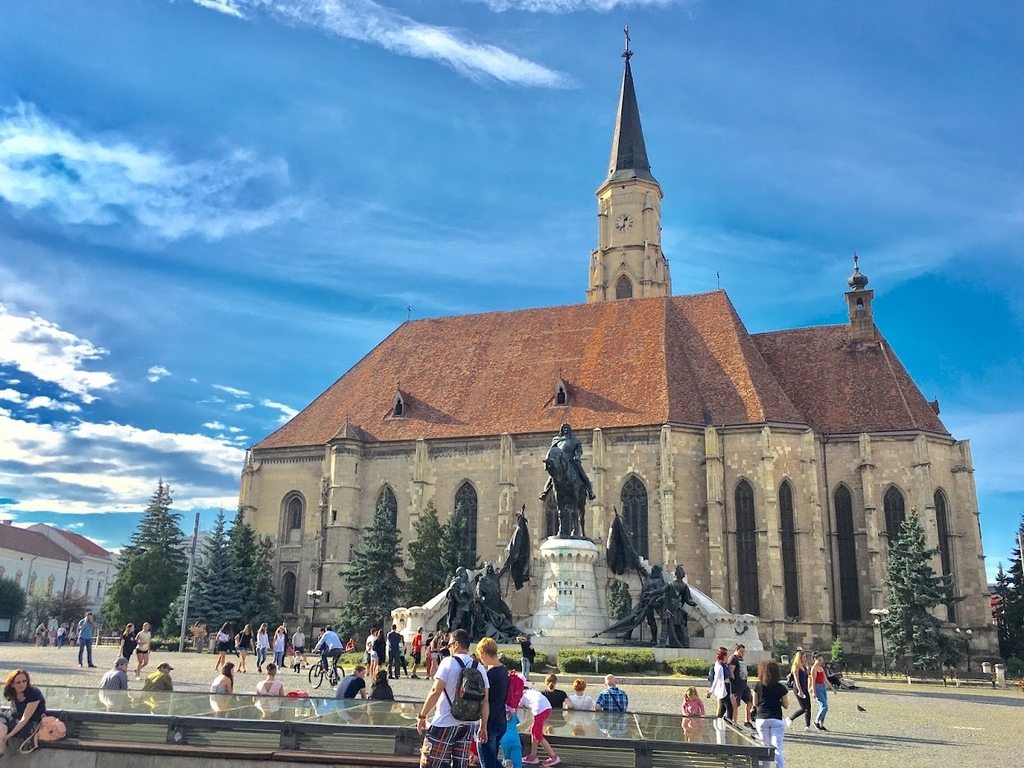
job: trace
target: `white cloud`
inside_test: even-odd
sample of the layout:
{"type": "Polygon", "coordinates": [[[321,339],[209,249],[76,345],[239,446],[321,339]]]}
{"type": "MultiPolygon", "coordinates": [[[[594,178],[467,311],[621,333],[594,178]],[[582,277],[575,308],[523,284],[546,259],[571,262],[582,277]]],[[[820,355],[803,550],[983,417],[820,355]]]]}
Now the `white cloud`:
{"type": "Polygon", "coordinates": [[[170,375],[170,371],[163,366],[151,366],[147,372],[147,380],[150,382],[156,382],[165,377],[170,375]]]}
{"type": "Polygon", "coordinates": [[[26,403],[26,408],[30,410],[40,409],[57,410],[73,413],[81,412],[81,407],[75,403],[56,400],[46,396],[35,396],[26,403]]]}
{"type": "Polygon", "coordinates": [[[250,392],[224,385],[215,384],[211,387],[240,398],[249,396],[250,392]]]}
{"type": "Polygon", "coordinates": [[[282,23],[314,28],[326,33],[376,45],[396,54],[441,62],[471,79],[491,78],[509,84],[546,87],[564,87],[570,84],[567,76],[493,45],[469,40],[460,32],[451,28],[420,23],[392,9],[369,0],[226,0],[192,0],[199,5],[241,17],[262,12],[282,23]]]}
{"type": "Polygon", "coordinates": [[[8,388],[9,389],[0,390],[0,400],[4,400],[16,403],[22,403],[25,399],[25,395],[15,390],[8,388]]]}
{"type": "MultiPolygon", "coordinates": [[[[233,426],[227,428],[229,432],[234,433],[239,433],[243,431],[242,428],[241,428],[233,426]]],[[[221,425],[221,429],[224,429],[223,425],[221,425]]]]}
{"type": "MultiPolygon", "coordinates": [[[[510,10],[518,10],[531,12],[566,13],[581,11],[594,11],[605,12],[619,8],[638,7],[663,7],[679,4],[688,4],[693,0],[470,0],[471,2],[484,3],[493,10],[499,12],[510,10]]],[[[194,0],[200,3],[204,0],[194,0]]]]}
{"type": "Polygon", "coordinates": [[[202,424],[205,428],[216,431],[220,431],[225,429],[225,425],[218,421],[212,421],[202,424]]]}
{"type": "Polygon", "coordinates": [[[237,412],[250,409],[254,407],[252,403],[239,403],[232,406],[231,405],[231,409],[237,412]]]}
{"type": "Polygon", "coordinates": [[[121,228],[128,223],[165,241],[195,236],[213,240],[258,230],[301,212],[301,205],[287,198],[264,204],[249,203],[245,200],[279,193],[291,184],[285,161],[261,159],[242,149],[233,149],[220,158],[187,162],[161,151],[142,148],[112,136],[80,136],[41,115],[33,105],[25,104],[0,112],[0,196],[17,210],[40,212],[63,224],[121,228]]]}
{"type": "Polygon", "coordinates": [[[261,405],[268,408],[277,410],[281,412],[280,420],[282,423],[288,421],[298,413],[297,410],[286,405],[265,399],[261,401],[261,405]]]}
{"type": "Polygon", "coordinates": [[[17,379],[8,379],[7,383],[12,386],[15,386],[21,383],[21,380],[17,379]]]}
{"type": "Polygon", "coordinates": [[[66,391],[79,396],[87,404],[96,399],[93,392],[111,387],[117,381],[110,373],[99,371],[86,371],[81,367],[85,362],[97,360],[107,355],[107,351],[31,313],[26,316],[12,314],[4,305],[0,303],[0,363],[13,365],[43,381],[56,384],[66,391]]]}
{"type": "Polygon", "coordinates": [[[7,508],[11,513],[57,511],[69,513],[136,512],[147,504],[157,477],[163,477],[174,489],[175,506],[179,509],[224,505],[230,507],[237,502],[238,474],[245,458],[242,447],[204,435],[161,432],[112,422],[105,423],[43,424],[18,420],[0,408],[0,485],[8,496],[19,500],[7,508]]]}
{"type": "Polygon", "coordinates": [[[217,11],[221,13],[243,19],[247,17],[237,8],[233,0],[193,0],[194,3],[208,9],[217,11]]]}
{"type": "Polygon", "coordinates": [[[71,530],[75,530],[79,529],[84,528],[85,524],[84,522],[77,522],[75,523],[68,524],[63,527],[71,530]]]}

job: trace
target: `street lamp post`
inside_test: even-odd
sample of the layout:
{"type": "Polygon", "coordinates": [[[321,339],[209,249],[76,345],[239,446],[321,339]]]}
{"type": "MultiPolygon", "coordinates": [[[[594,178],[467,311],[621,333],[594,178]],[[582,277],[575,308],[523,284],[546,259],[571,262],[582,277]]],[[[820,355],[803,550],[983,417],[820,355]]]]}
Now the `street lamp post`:
{"type": "Polygon", "coordinates": [[[963,637],[966,650],[967,672],[971,673],[971,654],[970,645],[973,638],[973,630],[969,627],[962,632],[958,626],[955,631],[958,637],[963,637]]]}
{"type": "Polygon", "coordinates": [[[312,603],[311,622],[311,636],[316,627],[315,618],[315,613],[317,605],[323,595],[323,591],[319,589],[314,590],[307,590],[306,595],[312,603]]]}
{"type": "Polygon", "coordinates": [[[875,616],[874,625],[878,627],[881,644],[881,648],[883,668],[883,674],[887,676],[887,665],[884,638],[884,633],[882,625],[882,618],[889,615],[889,610],[884,608],[876,608],[869,611],[871,615],[875,616]]]}

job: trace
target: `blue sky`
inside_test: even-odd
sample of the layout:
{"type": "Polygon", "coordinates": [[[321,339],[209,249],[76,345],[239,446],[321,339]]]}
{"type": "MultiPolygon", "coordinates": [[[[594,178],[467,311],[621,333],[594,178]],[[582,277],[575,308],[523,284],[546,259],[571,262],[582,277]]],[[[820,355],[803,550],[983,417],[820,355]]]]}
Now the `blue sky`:
{"type": "Polygon", "coordinates": [[[663,186],[664,245],[677,294],[725,287],[751,332],[844,321],[843,292],[855,246],[876,293],[875,320],[955,436],[972,440],[989,571],[1008,556],[1024,504],[1024,298],[1024,156],[1021,152],[1024,7],[1011,3],[964,4],[936,0],[865,4],[644,0],[50,0],[8,0],[0,30],[0,516],[69,525],[113,548],[129,535],[159,476],[171,482],[181,512],[234,508],[244,450],[310,401],[410,314],[419,317],[581,302],[596,231],[594,191],[604,176],[621,73],[622,24],[631,24],[636,84],[653,171],[663,186]]]}

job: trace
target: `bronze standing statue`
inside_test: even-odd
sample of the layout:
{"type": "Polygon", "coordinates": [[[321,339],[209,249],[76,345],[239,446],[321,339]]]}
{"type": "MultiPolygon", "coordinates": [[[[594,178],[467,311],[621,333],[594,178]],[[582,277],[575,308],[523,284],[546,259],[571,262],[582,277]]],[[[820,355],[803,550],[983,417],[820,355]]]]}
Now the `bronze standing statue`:
{"type": "Polygon", "coordinates": [[[542,501],[554,490],[559,522],[556,538],[585,538],[584,514],[587,501],[595,498],[590,481],[582,467],[582,444],[573,434],[569,423],[563,423],[559,432],[553,439],[544,461],[545,468],[549,476],[540,497],[542,501]]]}

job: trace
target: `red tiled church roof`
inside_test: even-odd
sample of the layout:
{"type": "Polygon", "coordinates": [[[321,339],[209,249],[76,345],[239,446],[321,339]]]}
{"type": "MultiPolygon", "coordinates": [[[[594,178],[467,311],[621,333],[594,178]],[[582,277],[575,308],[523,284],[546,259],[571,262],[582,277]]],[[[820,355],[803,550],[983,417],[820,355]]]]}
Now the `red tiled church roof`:
{"type": "Polygon", "coordinates": [[[606,302],[421,320],[403,324],[292,420],[254,447],[258,449],[322,445],[338,435],[388,441],[556,431],[564,420],[581,429],[688,423],[807,423],[774,377],[723,290],[705,294],[606,302]],[[554,405],[555,385],[560,377],[570,388],[567,406],[554,405]],[[396,392],[402,395],[405,411],[400,418],[391,415],[396,392]]]}
{"type": "Polygon", "coordinates": [[[53,528],[62,536],[76,545],[87,554],[103,558],[110,558],[111,552],[82,535],[74,532],[58,528],[54,526],[53,528]]]}
{"type": "Polygon", "coordinates": [[[846,324],[798,329],[753,335],[753,340],[763,357],[791,400],[805,416],[808,424],[817,432],[844,433],[917,430],[948,434],[932,405],[927,402],[907,371],[877,329],[873,341],[849,342],[846,324]]]}

